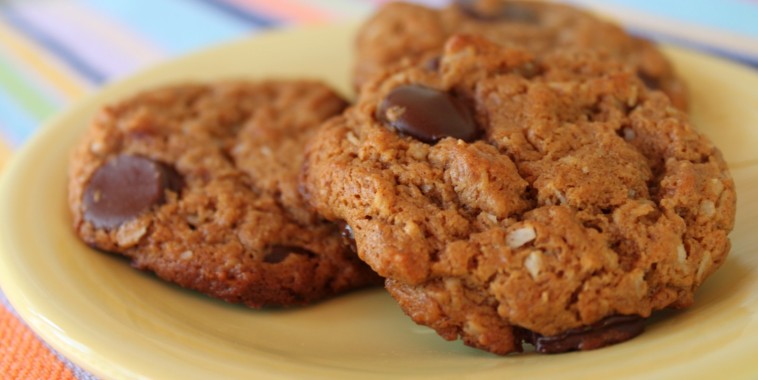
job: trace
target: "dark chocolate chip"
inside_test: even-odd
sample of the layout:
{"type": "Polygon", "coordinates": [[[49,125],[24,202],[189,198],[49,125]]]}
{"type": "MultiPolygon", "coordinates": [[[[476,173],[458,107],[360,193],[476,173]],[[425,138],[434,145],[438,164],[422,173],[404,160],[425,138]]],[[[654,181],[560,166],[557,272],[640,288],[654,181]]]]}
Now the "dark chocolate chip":
{"type": "Polygon", "coordinates": [[[299,247],[295,246],[281,245],[274,245],[269,247],[264,257],[263,261],[267,263],[278,263],[283,261],[291,254],[302,255],[315,258],[316,254],[306,249],[299,247]]]}
{"type": "Polygon", "coordinates": [[[535,24],[539,22],[539,16],[535,10],[523,4],[511,3],[505,3],[501,2],[492,7],[485,7],[480,0],[456,0],[456,4],[463,13],[475,19],[482,21],[505,21],[535,24]]]}
{"type": "Polygon", "coordinates": [[[349,246],[352,251],[357,253],[357,247],[352,228],[348,224],[343,221],[338,223],[340,230],[341,235],[344,242],[347,246],[349,246]]]}
{"type": "Polygon", "coordinates": [[[377,118],[403,134],[409,135],[427,143],[434,143],[445,137],[451,137],[470,142],[474,140],[481,134],[467,106],[459,99],[446,92],[418,85],[405,85],[393,89],[381,103],[377,110],[377,118]]]}
{"type": "Polygon", "coordinates": [[[534,24],[539,22],[539,18],[537,13],[532,9],[526,6],[518,4],[505,4],[501,10],[500,15],[501,19],[518,22],[530,23],[534,24]]]}
{"type": "Polygon", "coordinates": [[[428,70],[429,71],[435,72],[439,70],[441,61],[441,57],[440,56],[436,56],[427,60],[424,64],[424,68],[428,70]]]}
{"type": "Polygon", "coordinates": [[[527,62],[517,67],[513,68],[512,72],[526,79],[531,79],[543,73],[543,69],[537,63],[533,62],[527,62]]]}
{"type": "Polygon", "coordinates": [[[637,72],[637,75],[642,81],[648,89],[655,90],[659,90],[661,87],[660,80],[659,82],[658,78],[652,76],[646,72],[641,70],[637,72]]]}
{"type": "Polygon", "coordinates": [[[95,171],[88,184],[83,196],[84,219],[97,228],[112,229],[133,218],[155,205],[162,204],[165,200],[165,193],[167,189],[178,193],[182,185],[182,178],[171,166],[140,156],[123,154],[111,159],[95,171]]]}
{"type": "Polygon", "coordinates": [[[578,350],[593,350],[628,340],[642,333],[645,326],[643,318],[636,315],[619,315],[606,318],[592,325],[568,330],[560,334],[552,336],[546,336],[523,329],[518,329],[515,333],[516,338],[526,343],[533,344],[537,352],[546,353],[559,353],[578,350]]]}

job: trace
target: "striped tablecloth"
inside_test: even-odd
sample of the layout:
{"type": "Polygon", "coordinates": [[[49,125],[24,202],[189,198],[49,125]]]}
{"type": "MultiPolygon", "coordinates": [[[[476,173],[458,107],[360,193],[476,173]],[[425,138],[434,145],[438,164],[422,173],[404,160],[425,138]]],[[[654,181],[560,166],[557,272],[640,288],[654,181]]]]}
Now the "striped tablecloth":
{"type": "MultiPolygon", "coordinates": [[[[12,155],[48,118],[106,83],[122,78],[150,65],[221,42],[253,35],[267,29],[359,19],[367,15],[385,0],[155,0],[151,1],[113,0],[0,0],[0,170],[12,155]]],[[[570,2],[595,8],[619,19],[633,32],[668,42],[700,49],[758,67],[758,0],[668,0],[570,0],[570,2]]],[[[89,379],[93,377],[50,349],[24,325],[0,290],[0,379],[89,379]]],[[[415,0],[430,5],[445,4],[445,0],[415,0]]]]}

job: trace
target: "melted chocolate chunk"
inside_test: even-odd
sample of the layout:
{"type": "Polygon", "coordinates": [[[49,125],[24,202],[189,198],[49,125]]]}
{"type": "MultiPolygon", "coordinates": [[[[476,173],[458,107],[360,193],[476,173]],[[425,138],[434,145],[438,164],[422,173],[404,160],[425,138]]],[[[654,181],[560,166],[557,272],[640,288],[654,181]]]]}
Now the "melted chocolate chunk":
{"type": "Polygon", "coordinates": [[[501,10],[500,15],[501,19],[506,19],[504,20],[535,24],[539,22],[539,18],[537,13],[532,9],[526,6],[517,4],[505,4],[501,10]]]}
{"type": "Polygon", "coordinates": [[[643,318],[635,315],[618,315],[606,318],[592,325],[568,330],[560,334],[552,336],[545,336],[525,329],[519,328],[514,332],[517,339],[535,346],[536,351],[543,353],[559,353],[580,350],[593,350],[628,340],[642,333],[645,327],[643,318]]]}
{"type": "Polygon", "coordinates": [[[379,106],[377,112],[377,118],[403,134],[409,135],[421,141],[428,143],[434,143],[445,137],[451,137],[470,142],[474,140],[481,134],[467,106],[460,100],[446,92],[418,85],[405,85],[396,88],[389,93],[379,106]]]}
{"type": "Polygon", "coordinates": [[[344,242],[353,252],[357,253],[357,247],[352,229],[346,222],[341,222],[337,225],[339,225],[340,229],[340,233],[342,237],[344,242]]]}
{"type": "Polygon", "coordinates": [[[178,192],[182,186],[182,178],[173,168],[163,163],[154,161],[145,157],[126,154],[121,154],[110,160],[95,171],[84,192],[83,202],[84,212],[84,219],[97,228],[112,229],[137,216],[155,205],[162,204],[165,200],[165,194],[166,190],[178,192]]]}
{"type": "Polygon", "coordinates": [[[642,81],[648,89],[655,90],[659,90],[661,87],[660,81],[656,78],[643,71],[639,71],[638,70],[637,75],[642,81]]]}
{"type": "Polygon", "coordinates": [[[513,73],[514,73],[526,79],[531,79],[539,75],[543,75],[543,69],[537,63],[533,62],[527,62],[513,69],[513,73]]]}
{"type": "Polygon", "coordinates": [[[532,9],[524,4],[510,3],[505,3],[501,2],[493,6],[488,7],[482,2],[478,0],[456,0],[456,4],[461,11],[470,17],[482,21],[501,21],[520,22],[524,23],[535,24],[539,22],[538,14],[532,9]]]}
{"type": "Polygon", "coordinates": [[[435,72],[439,70],[441,61],[441,57],[440,56],[436,56],[427,60],[424,64],[424,68],[430,71],[435,72]]]}
{"type": "Polygon", "coordinates": [[[304,248],[299,247],[295,246],[281,245],[274,245],[269,247],[264,257],[263,261],[267,263],[278,263],[283,261],[291,254],[303,255],[309,257],[316,257],[316,254],[304,248]]]}

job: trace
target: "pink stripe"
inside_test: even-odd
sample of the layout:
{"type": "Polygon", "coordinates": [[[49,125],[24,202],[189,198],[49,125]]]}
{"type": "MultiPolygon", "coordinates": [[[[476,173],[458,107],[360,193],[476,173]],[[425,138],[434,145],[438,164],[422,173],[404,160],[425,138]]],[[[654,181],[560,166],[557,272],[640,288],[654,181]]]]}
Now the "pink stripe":
{"type": "MultiPolygon", "coordinates": [[[[414,3],[431,7],[440,8],[450,3],[450,0],[404,0],[408,2],[414,3]]],[[[369,0],[369,2],[374,4],[377,7],[396,0],[369,0]]]]}
{"type": "Polygon", "coordinates": [[[126,74],[143,65],[159,59],[160,55],[147,44],[134,44],[142,48],[127,49],[113,33],[119,33],[112,23],[113,29],[102,30],[87,19],[93,16],[86,13],[74,3],[64,2],[44,2],[31,4],[25,1],[15,8],[24,19],[71,50],[83,60],[109,78],[126,74]]]}
{"type": "Polygon", "coordinates": [[[271,17],[292,24],[304,24],[321,23],[335,19],[335,16],[321,9],[308,6],[300,2],[289,0],[279,0],[275,1],[267,0],[223,0],[223,1],[247,10],[253,13],[265,14],[267,17],[271,17]]]}

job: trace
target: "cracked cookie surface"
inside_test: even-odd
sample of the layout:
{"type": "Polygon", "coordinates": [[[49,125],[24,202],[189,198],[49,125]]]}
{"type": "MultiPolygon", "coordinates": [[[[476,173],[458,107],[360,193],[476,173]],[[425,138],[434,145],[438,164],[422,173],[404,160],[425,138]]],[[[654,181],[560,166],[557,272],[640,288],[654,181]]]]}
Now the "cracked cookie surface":
{"type": "Polygon", "coordinates": [[[254,306],[303,304],[354,288],[382,282],[343,242],[338,228],[309,210],[299,193],[297,180],[305,142],[321,122],[341,112],[347,103],[329,88],[317,81],[273,81],[175,85],[144,92],[102,108],[92,122],[88,133],[73,154],[70,167],[69,200],[75,231],[89,246],[125,255],[136,268],[152,271],[161,278],[224,300],[254,306]]]}
{"type": "Polygon", "coordinates": [[[308,144],[302,177],[309,202],[326,218],[348,224],[360,257],[387,280],[386,287],[413,321],[430,326],[446,339],[462,338],[466,344],[500,354],[522,350],[522,341],[545,342],[562,335],[578,342],[558,341],[555,346],[563,350],[596,348],[624,340],[639,333],[638,324],[622,318],[648,317],[655,309],[689,307],[695,290],[726,259],[735,212],[735,187],[720,151],[691,126],[686,115],[672,105],[663,93],[648,90],[630,67],[587,51],[567,50],[536,56],[520,48],[504,47],[477,36],[457,35],[448,40],[438,65],[415,64],[387,71],[364,86],[358,102],[341,116],[330,120],[308,144]],[[434,127],[442,120],[465,120],[469,112],[479,133],[445,136],[450,126],[434,127]],[[419,111],[434,103],[440,114],[460,112],[458,116],[441,118],[419,111]],[[592,325],[608,331],[581,336],[592,325]]]}
{"type": "Polygon", "coordinates": [[[666,93],[677,107],[687,109],[687,92],[684,84],[676,75],[671,64],[651,42],[628,34],[615,24],[568,5],[546,2],[490,0],[460,0],[442,9],[427,8],[421,5],[398,2],[387,4],[361,26],[355,41],[356,59],[353,76],[356,87],[366,82],[374,75],[402,60],[432,60],[439,54],[446,39],[456,33],[479,34],[499,43],[520,45],[536,54],[548,53],[554,49],[567,47],[603,51],[626,62],[635,68],[640,77],[650,88],[659,89],[666,93]]]}

